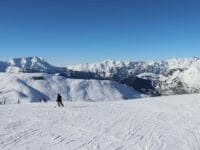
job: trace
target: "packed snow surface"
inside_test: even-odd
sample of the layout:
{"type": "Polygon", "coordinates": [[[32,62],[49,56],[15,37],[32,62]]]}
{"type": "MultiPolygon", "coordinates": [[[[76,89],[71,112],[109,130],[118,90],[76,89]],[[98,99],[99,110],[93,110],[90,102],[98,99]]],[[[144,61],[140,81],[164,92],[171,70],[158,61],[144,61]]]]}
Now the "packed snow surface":
{"type": "Polygon", "coordinates": [[[181,96],[177,96],[149,98],[127,101],[97,102],[65,102],[65,108],[58,108],[55,102],[50,102],[46,104],[42,103],[36,103],[8,105],[0,106],[0,149],[3,150],[200,150],[200,95],[183,95],[181,96]]]}

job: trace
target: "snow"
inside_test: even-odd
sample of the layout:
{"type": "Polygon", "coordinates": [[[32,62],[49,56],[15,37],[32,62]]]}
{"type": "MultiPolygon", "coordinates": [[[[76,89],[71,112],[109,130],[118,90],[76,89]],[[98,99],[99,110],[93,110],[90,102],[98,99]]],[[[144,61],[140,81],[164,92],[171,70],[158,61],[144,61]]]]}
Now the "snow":
{"type": "Polygon", "coordinates": [[[193,64],[199,61],[200,61],[200,58],[198,57],[194,57],[192,58],[188,58],[176,59],[178,58],[171,59],[166,61],[168,66],[168,68],[172,69],[181,68],[188,68],[193,64]]]}
{"type": "MultiPolygon", "coordinates": [[[[1,72],[13,72],[11,73],[25,72],[29,71],[30,72],[37,72],[54,73],[66,73],[67,69],[63,67],[56,67],[50,64],[41,57],[27,57],[23,58],[14,58],[8,61],[7,64],[6,69],[1,72]]],[[[0,65],[1,67],[1,63],[0,65]]]]}
{"type": "Polygon", "coordinates": [[[186,83],[189,87],[193,87],[198,88],[200,87],[200,69],[199,69],[195,67],[190,67],[190,68],[181,74],[182,79],[184,83],[186,83]]]}
{"type": "Polygon", "coordinates": [[[131,74],[145,79],[149,79],[156,82],[155,87],[164,95],[190,93],[195,93],[200,92],[200,58],[196,57],[180,59],[173,59],[165,61],[134,62],[130,61],[117,61],[107,60],[99,63],[89,64],[83,64],[65,67],[57,67],[50,64],[40,57],[29,57],[25,58],[15,58],[7,62],[0,62],[0,103],[6,102],[6,105],[0,105],[0,150],[73,150],[77,149],[98,150],[189,150],[200,150],[200,94],[151,98],[136,91],[132,88],[114,81],[104,80],[100,80],[70,79],[70,71],[89,71],[109,77],[116,75],[120,78],[126,77],[131,74]],[[65,108],[57,108],[55,101],[57,93],[60,93],[63,97],[65,108]],[[32,102],[39,102],[40,99],[47,99],[49,103],[29,103],[32,102]],[[21,104],[15,104],[20,100],[21,104]]]}
{"type": "MultiPolygon", "coordinates": [[[[189,67],[183,71],[175,71],[172,75],[165,78],[166,82],[169,82],[167,83],[172,84],[174,79],[176,79],[176,78],[185,85],[185,89],[186,89],[191,92],[193,90],[198,89],[199,91],[200,87],[200,60],[194,62],[189,66],[191,67],[189,67]]],[[[160,79],[161,81],[161,78],[160,79]]]]}
{"type": "Polygon", "coordinates": [[[192,150],[200,150],[200,110],[200,94],[194,95],[172,96],[166,97],[148,98],[129,101],[95,102],[65,102],[65,108],[57,108],[55,101],[46,104],[42,103],[38,103],[7,105],[0,106],[0,149],[3,150],[72,150],[192,150]]]}
{"type": "Polygon", "coordinates": [[[16,103],[18,99],[30,101],[34,102],[38,102],[40,99],[44,99],[55,100],[58,92],[63,96],[65,101],[100,101],[121,100],[137,98],[143,97],[146,95],[141,94],[133,89],[125,85],[119,84],[113,81],[103,80],[89,80],[73,79],[67,78],[53,74],[39,73],[0,73],[1,84],[0,85],[0,102],[3,99],[7,101],[7,103],[16,103]],[[38,77],[43,79],[37,79],[38,77]]]}
{"type": "Polygon", "coordinates": [[[90,71],[102,75],[101,72],[103,72],[103,76],[116,81],[121,81],[119,80],[125,78],[128,76],[136,76],[143,79],[147,79],[152,81],[152,84],[156,90],[160,95],[171,95],[182,94],[191,93],[189,94],[196,93],[200,93],[200,57],[194,57],[192,58],[186,58],[178,59],[176,58],[164,61],[143,61],[139,62],[129,61],[114,61],[110,60],[97,63],[90,64],[72,65],[68,66],[68,69],[76,70],[81,71],[90,71]]]}
{"type": "Polygon", "coordinates": [[[2,96],[12,99],[11,93],[18,98],[27,98],[36,101],[42,97],[49,99],[55,99],[56,93],[60,91],[64,94],[68,101],[79,101],[83,100],[90,101],[95,101],[136,98],[141,97],[140,94],[132,89],[116,83],[129,76],[136,76],[143,79],[147,79],[152,81],[152,84],[156,91],[161,95],[168,95],[200,93],[200,58],[198,57],[178,59],[172,59],[164,61],[143,61],[139,62],[129,61],[119,61],[107,60],[99,63],[74,65],[63,67],[57,67],[50,64],[42,58],[38,57],[28,57],[24,58],[14,58],[7,62],[0,62],[0,72],[7,73],[13,73],[13,75],[6,74],[0,77],[1,80],[6,80],[7,83],[0,85],[0,88],[5,89],[1,95],[0,93],[0,99],[2,96]],[[30,73],[30,76],[34,76],[35,73],[44,73],[49,74],[44,81],[33,81],[28,78],[27,75],[17,77],[20,73],[30,73]],[[18,85],[13,87],[9,84],[12,76],[16,76],[16,81],[12,82],[18,85]],[[22,92],[16,88],[20,85],[21,88],[23,84],[26,88],[22,92]],[[57,75],[61,75],[72,79],[61,79],[55,76],[57,75]],[[99,79],[113,80],[117,82],[107,81],[99,81],[99,79]],[[95,80],[85,80],[83,79],[97,79],[95,80]],[[75,78],[81,79],[83,80],[75,80],[75,78]],[[91,89],[95,88],[95,92],[91,89]],[[109,93],[114,93],[113,95],[109,93]],[[80,72],[85,71],[87,72],[80,72]]]}
{"type": "Polygon", "coordinates": [[[147,72],[150,73],[162,74],[174,69],[187,69],[194,65],[198,63],[199,65],[200,61],[200,58],[198,57],[194,57],[192,58],[188,58],[176,59],[176,58],[163,61],[164,60],[158,61],[138,61],[140,62],[134,61],[117,61],[109,60],[101,62],[88,64],[89,63],[84,64],[72,65],[68,65],[67,68],[70,69],[78,71],[83,71],[100,72],[104,71],[107,75],[111,75],[114,73],[120,74],[118,73],[121,73],[116,70],[125,70],[125,71],[127,74],[126,75],[131,72],[136,75],[147,72]]]}

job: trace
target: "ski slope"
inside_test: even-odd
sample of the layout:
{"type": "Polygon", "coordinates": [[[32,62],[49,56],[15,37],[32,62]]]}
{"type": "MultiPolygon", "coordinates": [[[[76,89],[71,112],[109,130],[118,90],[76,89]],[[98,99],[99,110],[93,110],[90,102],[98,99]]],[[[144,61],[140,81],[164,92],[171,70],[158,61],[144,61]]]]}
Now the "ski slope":
{"type": "Polygon", "coordinates": [[[33,103],[14,105],[4,105],[0,106],[0,149],[3,150],[200,150],[200,95],[188,95],[140,99],[129,101],[95,102],[66,102],[64,108],[57,108],[55,102],[50,102],[46,104],[42,103],[33,103]]]}

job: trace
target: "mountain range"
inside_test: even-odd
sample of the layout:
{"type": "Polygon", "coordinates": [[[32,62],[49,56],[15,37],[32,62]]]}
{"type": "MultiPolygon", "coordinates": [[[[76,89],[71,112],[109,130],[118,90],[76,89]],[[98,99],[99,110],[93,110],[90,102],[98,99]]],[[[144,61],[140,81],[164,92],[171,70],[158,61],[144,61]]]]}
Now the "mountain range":
{"type": "Polygon", "coordinates": [[[139,98],[139,97],[148,96],[173,95],[181,94],[200,93],[200,58],[198,57],[179,59],[175,59],[156,61],[116,61],[108,60],[101,62],[89,64],[90,63],[75,65],[67,65],[63,67],[59,67],[49,64],[44,58],[38,57],[28,57],[26,58],[15,58],[6,62],[0,62],[0,77],[2,81],[0,89],[0,98],[8,98],[8,95],[13,95],[10,99],[14,97],[24,98],[28,98],[32,101],[37,101],[41,98],[51,99],[55,99],[56,93],[59,92],[64,95],[67,101],[78,101],[82,100],[87,101],[96,101],[103,100],[139,98]]]}
{"type": "Polygon", "coordinates": [[[95,73],[99,74],[107,79],[116,81],[121,82],[133,87],[141,92],[142,91],[147,94],[154,96],[165,95],[174,95],[179,94],[196,93],[200,92],[200,57],[194,57],[192,58],[176,59],[172,59],[164,61],[163,60],[159,61],[142,61],[138,62],[128,61],[113,61],[109,60],[98,63],[88,64],[83,64],[68,66],[68,69],[79,71],[86,71],[95,73]]]}

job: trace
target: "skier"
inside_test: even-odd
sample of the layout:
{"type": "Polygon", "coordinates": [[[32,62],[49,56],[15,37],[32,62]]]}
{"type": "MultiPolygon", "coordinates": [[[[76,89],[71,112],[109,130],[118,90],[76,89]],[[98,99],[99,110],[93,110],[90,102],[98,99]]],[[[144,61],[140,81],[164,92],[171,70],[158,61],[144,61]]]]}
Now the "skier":
{"type": "Polygon", "coordinates": [[[21,103],[19,99],[18,100],[18,104],[20,104],[21,103]]]}
{"type": "Polygon", "coordinates": [[[60,106],[64,107],[62,100],[62,96],[58,93],[57,97],[57,101],[56,99],[58,106],[58,107],[62,107],[60,106]]]}

